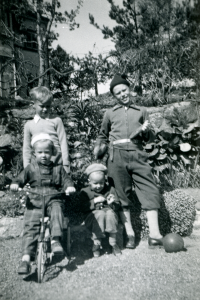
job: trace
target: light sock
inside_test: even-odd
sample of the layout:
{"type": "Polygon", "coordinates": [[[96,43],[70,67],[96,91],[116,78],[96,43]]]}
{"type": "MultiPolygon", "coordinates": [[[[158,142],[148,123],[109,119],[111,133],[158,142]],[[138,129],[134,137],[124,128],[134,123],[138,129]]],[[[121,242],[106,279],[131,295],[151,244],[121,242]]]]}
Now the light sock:
{"type": "Polygon", "coordinates": [[[23,255],[22,260],[23,261],[31,262],[30,261],[30,255],[26,254],[27,255],[23,255]]]}
{"type": "Polygon", "coordinates": [[[116,245],[116,233],[109,233],[109,244],[112,246],[116,245]]]}
{"type": "Polygon", "coordinates": [[[158,210],[156,209],[154,210],[147,210],[146,213],[147,218],[149,227],[150,237],[153,238],[158,239],[162,238],[162,236],[159,229],[158,218],[158,210]]]}
{"type": "Polygon", "coordinates": [[[130,210],[124,210],[126,211],[121,211],[119,212],[120,216],[122,222],[125,227],[126,232],[128,236],[135,236],[135,235],[134,231],[132,227],[130,214],[130,210]]]}

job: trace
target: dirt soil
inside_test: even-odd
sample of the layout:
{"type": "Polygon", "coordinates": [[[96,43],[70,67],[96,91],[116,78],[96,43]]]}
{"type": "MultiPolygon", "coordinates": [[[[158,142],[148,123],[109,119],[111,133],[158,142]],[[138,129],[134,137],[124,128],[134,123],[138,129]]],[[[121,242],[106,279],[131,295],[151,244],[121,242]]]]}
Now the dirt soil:
{"type": "MultiPolygon", "coordinates": [[[[80,232],[75,232],[72,236],[73,240],[71,252],[71,258],[66,257],[58,259],[54,258],[46,274],[42,284],[38,284],[35,271],[35,264],[32,265],[32,271],[30,275],[23,277],[17,275],[17,269],[21,256],[20,250],[21,244],[21,239],[20,234],[22,230],[23,220],[19,218],[15,219],[4,218],[0,220],[0,258],[1,266],[0,279],[0,300],[45,300],[53,300],[57,299],[62,300],[102,300],[107,299],[122,300],[128,300],[132,299],[137,300],[151,299],[158,300],[187,300],[185,299],[195,300],[200,299],[200,257],[199,253],[200,243],[200,219],[195,222],[192,236],[184,238],[185,251],[169,254],[162,249],[150,250],[147,245],[147,241],[140,241],[135,250],[123,249],[121,257],[116,257],[111,254],[107,255],[105,254],[98,258],[93,258],[91,250],[91,241],[87,236],[80,232]]],[[[188,189],[187,192],[199,201],[200,194],[198,189],[193,190],[188,189]]]]}

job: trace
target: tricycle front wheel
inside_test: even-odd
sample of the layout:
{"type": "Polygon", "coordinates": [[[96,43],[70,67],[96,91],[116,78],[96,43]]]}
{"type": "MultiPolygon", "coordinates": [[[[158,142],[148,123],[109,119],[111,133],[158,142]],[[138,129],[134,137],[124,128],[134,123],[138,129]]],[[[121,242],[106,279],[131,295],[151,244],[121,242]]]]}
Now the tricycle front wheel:
{"type": "Polygon", "coordinates": [[[47,256],[47,255],[44,251],[43,247],[43,243],[41,241],[38,246],[37,261],[37,273],[38,283],[41,283],[43,279],[46,268],[47,256]]]}

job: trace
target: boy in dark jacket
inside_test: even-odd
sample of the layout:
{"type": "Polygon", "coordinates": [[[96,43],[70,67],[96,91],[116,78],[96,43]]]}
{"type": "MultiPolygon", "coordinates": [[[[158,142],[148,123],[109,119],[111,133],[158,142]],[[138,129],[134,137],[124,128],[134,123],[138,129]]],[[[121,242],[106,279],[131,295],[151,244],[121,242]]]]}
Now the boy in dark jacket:
{"type": "Polygon", "coordinates": [[[95,258],[100,256],[101,239],[105,237],[105,232],[109,232],[109,243],[112,247],[112,251],[114,255],[120,255],[121,252],[116,242],[116,238],[118,221],[117,211],[119,211],[120,207],[120,203],[118,197],[114,188],[110,186],[105,183],[105,174],[107,173],[107,169],[104,165],[95,163],[91,165],[87,168],[85,172],[88,177],[89,186],[82,189],[80,194],[81,204],[81,209],[85,214],[85,224],[88,229],[92,232],[92,238],[94,243],[93,248],[93,254],[95,258]]]}
{"type": "Polygon", "coordinates": [[[150,129],[147,110],[143,107],[139,107],[132,103],[130,95],[129,82],[125,76],[120,74],[116,74],[110,84],[110,91],[118,102],[114,107],[109,109],[105,112],[101,127],[94,150],[94,153],[97,159],[99,158],[100,150],[108,145],[109,149],[109,157],[107,165],[108,169],[108,176],[115,187],[123,209],[119,213],[126,230],[128,238],[126,248],[135,248],[135,235],[132,227],[130,215],[130,197],[132,190],[132,185],[134,184],[135,191],[143,209],[146,210],[150,234],[148,242],[150,248],[163,247],[162,236],[159,229],[158,218],[158,210],[160,207],[160,196],[159,191],[152,173],[152,169],[147,161],[148,156],[143,150],[142,145],[143,141],[148,141],[153,134],[150,129]]]}
{"type": "Polygon", "coordinates": [[[19,175],[18,177],[14,179],[10,187],[11,191],[17,191],[19,187],[23,187],[28,183],[30,184],[31,188],[29,196],[27,199],[27,207],[24,218],[24,230],[22,244],[22,252],[23,254],[21,262],[18,269],[18,274],[28,274],[30,271],[30,261],[35,255],[40,228],[40,219],[42,216],[42,201],[40,195],[31,194],[31,191],[36,192],[41,192],[41,189],[45,195],[45,203],[47,211],[47,215],[50,216],[51,240],[51,244],[52,252],[56,254],[63,254],[63,249],[60,243],[60,238],[62,237],[63,227],[63,210],[62,212],[63,200],[61,195],[55,195],[62,191],[67,195],[75,192],[74,184],[69,176],[65,171],[62,165],[55,165],[51,160],[52,155],[54,154],[55,148],[51,138],[47,133],[41,133],[33,138],[31,144],[33,148],[36,159],[33,163],[29,164],[19,175]]]}

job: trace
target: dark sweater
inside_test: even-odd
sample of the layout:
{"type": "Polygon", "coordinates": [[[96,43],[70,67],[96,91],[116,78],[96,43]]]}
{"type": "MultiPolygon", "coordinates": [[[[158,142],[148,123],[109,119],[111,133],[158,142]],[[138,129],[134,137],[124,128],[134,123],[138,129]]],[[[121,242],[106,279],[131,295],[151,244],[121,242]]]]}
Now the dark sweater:
{"type": "Polygon", "coordinates": [[[96,192],[91,190],[90,186],[87,187],[82,189],[80,195],[80,210],[86,213],[88,213],[94,210],[99,209],[100,203],[95,204],[93,199],[99,196],[103,196],[105,198],[106,198],[111,194],[115,196],[115,200],[112,204],[108,205],[106,201],[103,204],[103,208],[109,208],[115,210],[113,211],[117,211],[119,210],[121,205],[116,192],[115,188],[105,184],[105,185],[102,191],[99,193],[96,192]]]}
{"type": "Polygon", "coordinates": [[[62,198],[59,192],[63,192],[69,187],[75,186],[72,180],[61,165],[57,165],[55,166],[51,161],[49,165],[38,164],[35,162],[29,165],[11,182],[17,184],[23,188],[28,182],[31,187],[29,198],[30,202],[36,207],[41,208],[41,197],[30,193],[32,189],[33,192],[41,192],[41,181],[44,182],[45,180],[45,186],[42,185],[42,190],[45,195],[45,202],[46,204],[53,200],[57,200],[62,202],[62,198]],[[55,195],[49,195],[53,193],[55,195]]]}

